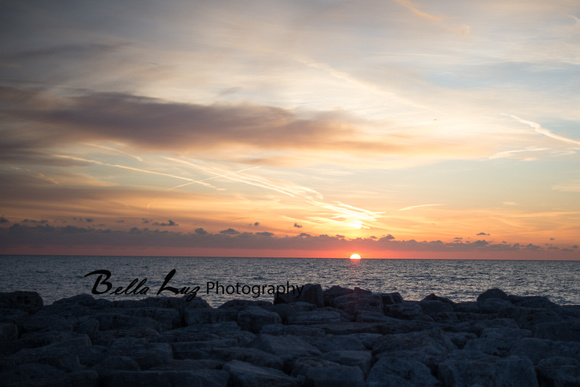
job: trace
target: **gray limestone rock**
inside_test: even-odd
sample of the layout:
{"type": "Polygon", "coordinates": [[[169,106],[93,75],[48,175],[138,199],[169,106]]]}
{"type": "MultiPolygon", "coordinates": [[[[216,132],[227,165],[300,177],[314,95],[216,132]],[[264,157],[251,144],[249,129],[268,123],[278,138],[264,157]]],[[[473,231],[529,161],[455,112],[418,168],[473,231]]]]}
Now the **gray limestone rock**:
{"type": "Polygon", "coordinates": [[[4,342],[14,341],[18,339],[18,329],[16,325],[12,323],[0,323],[0,343],[6,343],[4,342]]]}
{"type": "Polygon", "coordinates": [[[477,301],[479,302],[484,300],[487,299],[495,298],[504,300],[508,300],[508,296],[505,292],[500,289],[496,288],[494,288],[486,291],[481,294],[477,297],[477,301]]]}
{"type": "Polygon", "coordinates": [[[417,360],[386,356],[380,359],[372,368],[366,380],[368,387],[410,387],[419,386],[430,387],[441,386],[441,384],[431,373],[428,367],[417,360]]]}
{"type": "Polygon", "coordinates": [[[288,303],[292,303],[301,301],[313,304],[320,308],[324,307],[324,297],[322,289],[320,284],[305,284],[302,289],[300,295],[296,292],[291,292],[283,294],[276,294],[274,298],[274,304],[288,303]]]}
{"type": "Polygon", "coordinates": [[[237,318],[238,323],[241,329],[249,331],[253,333],[259,333],[262,327],[267,324],[281,324],[282,321],[280,316],[276,312],[271,312],[259,307],[250,307],[246,309],[239,312],[237,318]]]}
{"type": "Polygon", "coordinates": [[[289,316],[288,317],[288,324],[305,325],[309,325],[331,323],[337,323],[341,321],[341,315],[338,311],[330,310],[317,309],[312,311],[304,312],[298,312],[289,316]]]}
{"type": "Polygon", "coordinates": [[[309,326],[295,325],[269,324],[267,324],[262,326],[260,333],[272,335],[276,336],[283,335],[310,336],[324,336],[326,332],[322,329],[309,326]]]}
{"type": "Polygon", "coordinates": [[[304,358],[296,361],[292,371],[292,375],[297,377],[297,379],[302,381],[302,385],[308,386],[325,387],[343,387],[365,387],[364,375],[360,368],[355,366],[342,365],[328,360],[317,358],[304,358]]]}
{"type": "Polygon", "coordinates": [[[548,322],[536,324],[533,328],[533,336],[538,338],[559,341],[571,341],[580,342],[580,320],[576,319],[563,322],[548,322]]]}
{"type": "Polygon", "coordinates": [[[460,350],[453,353],[450,358],[438,365],[438,375],[445,385],[456,386],[471,386],[475,385],[488,386],[528,386],[533,387],[538,385],[533,364],[528,358],[515,356],[503,358],[487,355],[476,351],[460,350]]]}
{"type": "Polygon", "coordinates": [[[372,354],[370,351],[348,350],[337,350],[325,353],[321,358],[340,364],[350,366],[356,366],[360,368],[364,375],[368,375],[371,368],[372,362],[372,354]]]}
{"type": "Polygon", "coordinates": [[[558,386],[567,387],[580,386],[580,360],[566,357],[550,357],[540,361],[536,368],[536,370],[540,386],[558,386]]]}
{"type": "Polygon", "coordinates": [[[230,347],[228,348],[218,348],[211,351],[212,356],[214,356],[225,361],[238,360],[260,366],[282,370],[284,369],[284,362],[280,356],[263,351],[256,348],[250,348],[230,347]]]}
{"type": "Polygon", "coordinates": [[[7,309],[18,309],[29,313],[33,313],[37,311],[43,307],[43,300],[37,292],[27,291],[16,291],[14,292],[0,292],[0,309],[6,308],[7,309]]]}
{"type": "Polygon", "coordinates": [[[208,370],[166,371],[153,370],[147,371],[113,371],[102,374],[103,387],[116,387],[139,386],[143,387],[172,386],[179,387],[183,386],[200,387],[228,387],[229,373],[222,370],[208,370]]]}
{"type": "Polygon", "coordinates": [[[285,361],[291,361],[298,358],[308,356],[320,356],[321,354],[320,350],[296,336],[289,335],[283,336],[275,336],[264,334],[260,334],[250,345],[250,346],[272,354],[280,356],[285,361]]]}
{"type": "Polygon", "coordinates": [[[199,324],[216,323],[230,321],[237,321],[238,314],[238,310],[231,308],[220,308],[216,309],[210,308],[189,308],[184,311],[185,321],[187,326],[199,324]]]}
{"type": "Polygon", "coordinates": [[[231,386],[254,387],[270,386],[291,387],[299,387],[299,382],[297,379],[290,376],[279,370],[266,367],[261,367],[245,362],[237,360],[232,360],[224,365],[224,370],[229,372],[231,380],[230,383],[231,386]]]}

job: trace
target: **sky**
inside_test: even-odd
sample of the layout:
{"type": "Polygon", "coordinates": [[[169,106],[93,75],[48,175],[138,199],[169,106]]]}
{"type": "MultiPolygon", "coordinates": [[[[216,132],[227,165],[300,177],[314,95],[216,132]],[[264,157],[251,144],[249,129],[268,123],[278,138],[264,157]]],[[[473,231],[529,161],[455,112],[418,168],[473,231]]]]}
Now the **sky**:
{"type": "Polygon", "coordinates": [[[356,252],[364,258],[580,259],[580,2],[572,0],[411,1],[407,0],[129,1],[7,1],[0,3],[0,254],[51,254],[318,257],[347,257],[356,252]]]}

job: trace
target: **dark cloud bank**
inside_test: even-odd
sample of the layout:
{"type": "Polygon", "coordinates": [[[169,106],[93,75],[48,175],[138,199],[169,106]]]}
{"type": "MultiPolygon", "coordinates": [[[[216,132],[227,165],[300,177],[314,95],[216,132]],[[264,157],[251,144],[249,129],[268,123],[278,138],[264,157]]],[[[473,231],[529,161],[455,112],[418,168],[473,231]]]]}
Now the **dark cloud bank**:
{"type": "MultiPolygon", "coordinates": [[[[302,233],[295,236],[278,236],[269,232],[240,232],[230,227],[215,234],[200,228],[190,233],[134,227],[128,230],[115,230],[103,228],[70,226],[70,225],[57,227],[46,224],[31,225],[15,223],[9,226],[0,227],[0,245],[7,249],[22,247],[38,248],[60,246],[75,247],[90,246],[115,247],[149,247],[162,248],[166,247],[197,248],[254,249],[329,251],[343,250],[395,251],[464,252],[477,251],[481,252],[516,251],[545,251],[543,247],[530,244],[526,245],[502,243],[498,244],[482,240],[471,242],[455,242],[403,240],[398,240],[390,234],[379,238],[375,237],[348,239],[341,235],[313,235],[302,233]]],[[[559,249],[563,251],[574,251],[569,249],[559,249]]]]}

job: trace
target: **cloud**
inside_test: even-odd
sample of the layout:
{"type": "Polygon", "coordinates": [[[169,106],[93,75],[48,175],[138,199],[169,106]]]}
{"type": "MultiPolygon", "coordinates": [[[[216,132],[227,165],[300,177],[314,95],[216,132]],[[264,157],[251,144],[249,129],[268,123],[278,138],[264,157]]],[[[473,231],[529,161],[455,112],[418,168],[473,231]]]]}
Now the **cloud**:
{"type": "Polygon", "coordinates": [[[522,119],[514,115],[503,114],[510,117],[520,122],[520,123],[528,125],[534,129],[538,133],[556,140],[573,145],[580,148],[580,141],[572,139],[553,133],[549,130],[544,128],[538,123],[522,119]]]}
{"type": "Polygon", "coordinates": [[[67,226],[57,227],[46,224],[28,225],[16,223],[8,227],[0,227],[0,245],[4,250],[27,246],[35,248],[52,246],[68,248],[72,246],[91,246],[135,248],[152,247],[222,248],[229,249],[263,249],[284,251],[291,250],[318,251],[336,251],[337,249],[393,252],[399,251],[434,252],[483,252],[546,251],[540,246],[530,244],[524,245],[516,244],[494,244],[482,239],[471,243],[455,240],[446,243],[440,240],[418,242],[414,239],[406,240],[397,240],[390,234],[380,237],[358,238],[348,239],[341,235],[315,235],[303,233],[293,236],[277,236],[271,232],[242,233],[232,228],[225,229],[217,233],[210,233],[199,227],[192,233],[152,230],[145,228],[132,227],[128,230],[117,230],[102,228],[67,226]]]}
{"type": "Polygon", "coordinates": [[[9,223],[9,219],[8,221],[5,217],[0,217],[0,224],[2,224],[9,223]]]}
{"type": "MultiPolygon", "coordinates": [[[[216,159],[248,163],[297,164],[318,162],[322,159],[351,166],[373,167],[368,162],[374,159],[375,167],[398,166],[388,157],[399,158],[406,155],[405,163],[412,165],[416,162],[423,164],[431,160],[479,157],[481,150],[467,149],[449,140],[436,131],[426,137],[420,129],[389,127],[383,122],[359,118],[340,110],[326,111],[295,111],[283,108],[249,103],[222,103],[206,104],[180,103],[125,93],[94,92],[71,96],[58,96],[45,91],[0,87],[0,113],[11,122],[0,142],[0,150],[7,150],[0,157],[8,162],[15,160],[44,160],[50,153],[46,149],[82,143],[141,158],[127,152],[95,143],[101,141],[121,143],[135,151],[148,152],[169,152],[182,155],[195,152],[197,158],[216,159]],[[419,130],[416,136],[412,135],[414,130],[419,130]]],[[[74,157],[61,154],[59,158],[52,158],[52,162],[72,165],[84,162],[120,167],[124,166],[81,157],[74,157]]]]}
{"type": "Polygon", "coordinates": [[[228,228],[228,229],[220,231],[220,234],[229,235],[235,235],[240,234],[240,232],[232,228],[228,228]]]}
{"type": "Polygon", "coordinates": [[[481,232],[475,235],[480,236],[487,236],[491,235],[489,233],[481,232]]]}
{"type": "Polygon", "coordinates": [[[302,228],[303,226],[296,223],[294,223],[293,227],[298,228],[302,228]]]}
{"type": "Polygon", "coordinates": [[[208,233],[207,231],[202,228],[198,228],[194,230],[196,234],[201,235],[207,235],[208,233]]]}
{"type": "Polygon", "coordinates": [[[163,222],[153,222],[152,225],[159,226],[179,226],[178,224],[171,220],[167,220],[169,221],[167,223],[163,222]]]}

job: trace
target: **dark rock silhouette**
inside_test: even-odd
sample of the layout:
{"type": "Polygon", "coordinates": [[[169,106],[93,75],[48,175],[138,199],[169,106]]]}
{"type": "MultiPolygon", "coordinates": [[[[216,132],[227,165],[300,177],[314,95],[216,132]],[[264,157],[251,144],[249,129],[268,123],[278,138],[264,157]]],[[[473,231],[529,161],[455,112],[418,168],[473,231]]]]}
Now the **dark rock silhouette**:
{"type": "Polygon", "coordinates": [[[320,285],[308,284],[300,297],[292,294],[277,295],[272,303],[254,300],[232,300],[215,309],[199,297],[187,302],[186,298],[154,297],[142,300],[114,301],[79,295],[44,306],[40,296],[33,292],[0,293],[0,384],[4,386],[55,386],[68,385],[99,386],[179,386],[183,385],[204,386],[451,386],[482,385],[571,386],[580,385],[580,305],[559,306],[542,296],[528,297],[509,295],[498,289],[489,289],[471,302],[458,303],[432,293],[420,301],[405,300],[397,293],[374,293],[359,288],[351,289],[335,286],[323,291],[320,285]]]}

